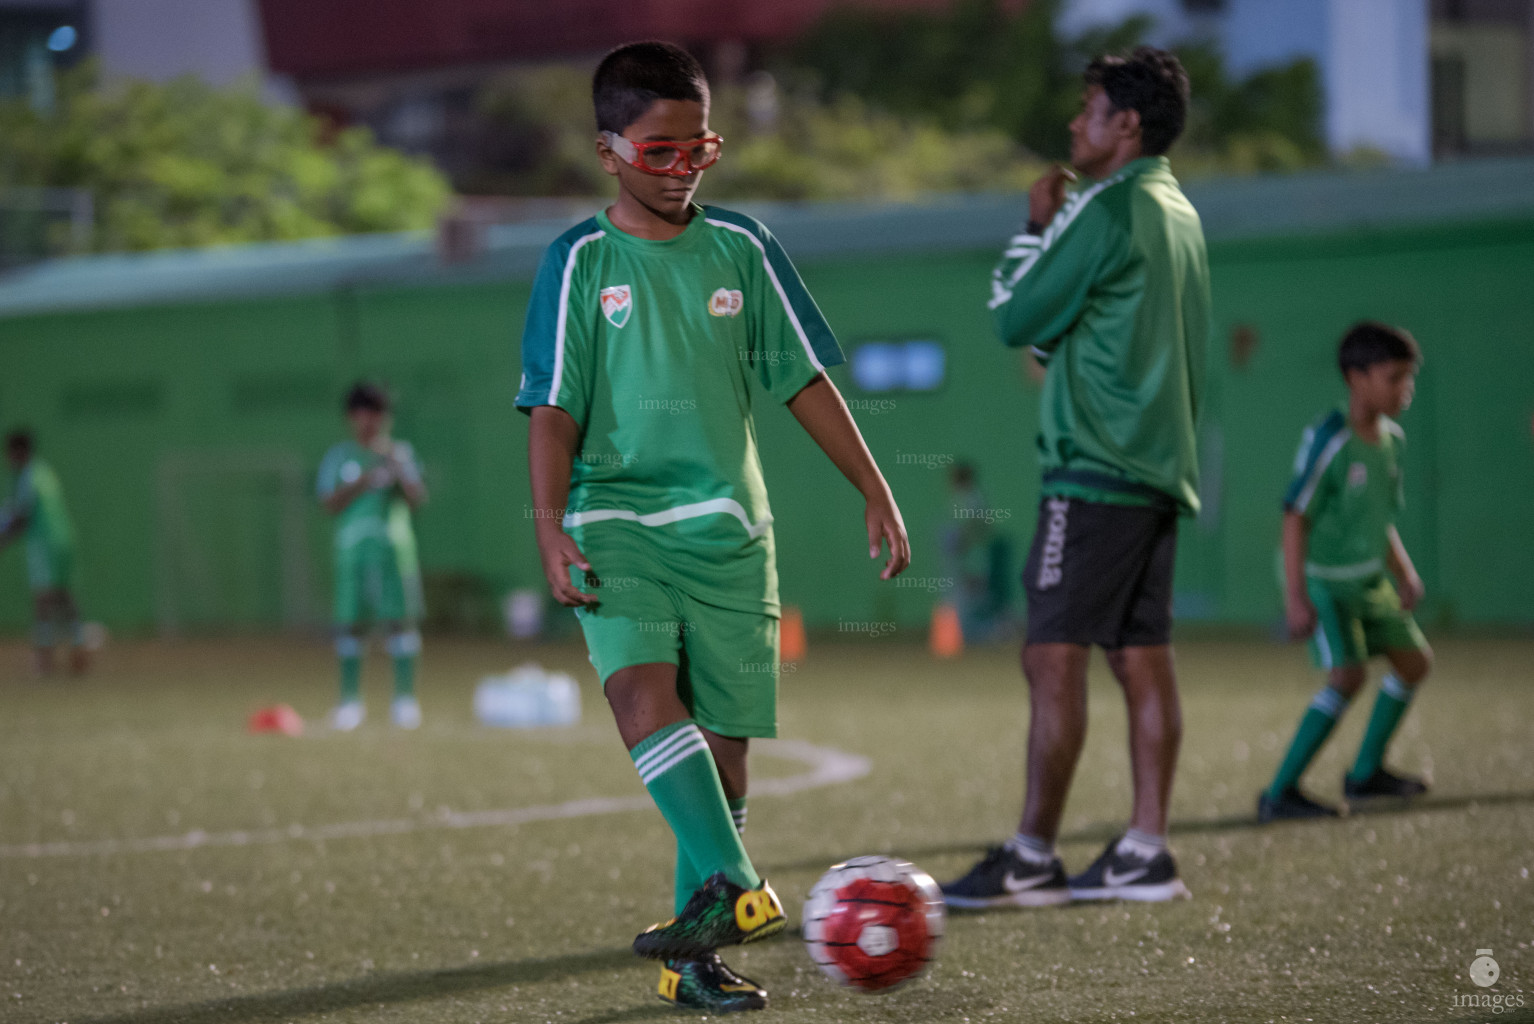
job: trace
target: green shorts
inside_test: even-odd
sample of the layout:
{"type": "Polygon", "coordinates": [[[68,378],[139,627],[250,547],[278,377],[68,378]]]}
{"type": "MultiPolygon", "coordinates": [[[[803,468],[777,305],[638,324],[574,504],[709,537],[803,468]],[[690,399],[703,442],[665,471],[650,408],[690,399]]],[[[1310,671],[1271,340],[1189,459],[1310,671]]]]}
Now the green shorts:
{"type": "Polygon", "coordinates": [[[364,610],[372,622],[417,622],[423,611],[420,574],[414,557],[382,538],[367,538],[336,552],[334,621],[340,627],[353,627],[363,618],[364,610]]]}
{"type": "Polygon", "coordinates": [[[71,547],[29,542],[26,547],[26,557],[29,586],[32,592],[36,594],[71,588],[73,581],[73,553],[71,547]]]}
{"type": "Polygon", "coordinates": [[[1321,668],[1329,669],[1363,664],[1371,657],[1393,650],[1427,650],[1428,644],[1413,616],[1402,607],[1397,591],[1389,578],[1382,575],[1368,580],[1344,583],[1307,578],[1307,590],[1318,615],[1318,623],[1310,643],[1313,660],[1321,668]]]}
{"type": "Polygon", "coordinates": [[[766,613],[745,612],[702,603],[671,584],[640,576],[612,576],[603,578],[598,607],[576,609],[592,662],[603,684],[618,670],[639,664],[664,663],[678,665],[678,694],[696,722],[713,732],[728,737],[774,737],[777,732],[777,690],[779,670],[779,619],[766,613]]]}

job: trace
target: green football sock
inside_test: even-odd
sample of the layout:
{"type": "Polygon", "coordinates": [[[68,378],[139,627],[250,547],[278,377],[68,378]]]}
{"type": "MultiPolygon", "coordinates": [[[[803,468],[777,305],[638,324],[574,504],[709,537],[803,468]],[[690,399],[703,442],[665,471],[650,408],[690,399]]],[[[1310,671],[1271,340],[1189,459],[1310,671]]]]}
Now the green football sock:
{"type": "MultiPolygon", "coordinates": [[[[680,914],[692,892],[701,886],[706,879],[696,870],[679,845],[677,850],[674,893],[674,913],[680,914]]],[[[738,834],[743,835],[746,819],[746,797],[726,801],[738,834]]]]}
{"type": "Polygon", "coordinates": [[[687,719],[658,729],[629,751],[641,778],[676,837],[680,857],[685,857],[699,878],[705,879],[722,870],[732,882],[753,889],[762,883],[751,864],[737,833],[711,753],[696,723],[687,719]]]}
{"type": "Polygon", "coordinates": [[[361,701],[361,663],[362,645],[357,637],[344,634],[337,637],[335,646],[338,659],[340,679],[340,703],[344,704],[361,701]]]}
{"type": "Polygon", "coordinates": [[[1355,782],[1362,782],[1376,773],[1382,766],[1385,751],[1393,735],[1409,706],[1413,693],[1393,672],[1384,678],[1354,765],[1348,776],[1355,782]]]}
{"type": "Polygon", "coordinates": [[[391,635],[388,639],[386,646],[392,659],[394,674],[394,695],[396,699],[414,696],[415,667],[421,646],[419,633],[414,630],[391,635]]]}
{"type": "Polygon", "coordinates": [[[1313,699],[1302,718],[1293,740],[1268,790],[1269,797],[1276,800],[1284,790],[1297,785],[1304,772],[1329,735],[1350,699],[1329,686],[1319,691],[1313,699]]]}

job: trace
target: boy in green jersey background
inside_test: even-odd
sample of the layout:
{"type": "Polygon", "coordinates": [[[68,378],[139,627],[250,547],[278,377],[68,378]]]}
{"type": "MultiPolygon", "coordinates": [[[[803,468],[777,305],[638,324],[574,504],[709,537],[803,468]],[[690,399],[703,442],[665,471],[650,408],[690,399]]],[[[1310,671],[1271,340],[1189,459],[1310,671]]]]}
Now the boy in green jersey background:
{"type": "Polygon", "coordinates": [[[384,629],[394,671],[393,723],[409,730],[420,726],[421,712],[414,688],[415,667],[421,644],[417,626],[423,610],[420,577],[411,514],[426,498],[426,490],[410,444],[391,438],[390,398],[380,386],[364,382],[351,388],[343,405],[354,437],[330,447],[322,461],[317,480],[317,496],[323,508],[336,518],[334,616],[340,676],[340,700],[331,715],[331,727],[341,731],[357,729],[366,715],[359,682],[364,643],[358,629],[364,614],[384,629]]]}
{"type": "Polygon", "coordinates": [[[35,454],[35,441],[30,431],[18,428],[7,435],[5,445],[7,458],[16,475],[11,498],[0,509],[0,548],[19,536],[24,536],[28,577],[34,603],[34,671],[40,675],[51,673],[60,627],[70,646],[70,670],[79,673],[87,668],[87,654],[78,610],[72,593],[74,552],[73,529],[64,501],[62,487],[50,466],[35,454]]]}
{"type": "Polygon", "coordinates": [[[552,243],[535,281],[522,343],[523,381],[515,404],[530,415],[529,456],[537,542],[547,582],[559,603],[574,608],[622,738],[646,787],[678,840],[673,919],[638,936],[635,953],[663,961],[658,994],[670,1003],[716,1012],[762,1008],[767,993],[725,967],[714,949],[775,934],[786,924],[781,903],[751,865],[738,833],[745,822],[748,739],[775,735],[780,607],[769,506],[752,421],[753,382],[787,407],[865,498],[870,558],[887,543],[890,555],[880,578],[897,576],[910,560],[900,511],[824,367],[843,362],[835,338],[773,235],[752,217],[692,203],[703,170],[719,158],[724,141],[708,130],[709,89],[699,63],[674,45],[646,41],[621,47],[604,57],[593,78],[598,158],[619,185],[617,202],[552,243]]]}
{"type": "Polygon", "coordinates": [[[1417,344],[1405,330],[1367,321],[1348,330],[1339,346],[1339,365],[1349,391],[1348,405],[1325,415],[1305,431],[1295,462],[1295,475],[1284,497],[1283,545],[1286,621],[1292,637],[1308,637],[1317,664],[1328,671],[1327,685],[1313,699],[1269,788],[1258,797],[1259,819],[1330,817],[1339,812],[1302,794],[1299,779],[1364,681],[1368,658],[1382,654],[1390,663],[1353,768],[1344,777],[1344,793],[1350,800],[1381,796],[1410,797],[1427,791],[1423,781],[1395,774],[1382,767],[1386,748],[1431,664],[1432,652],[1411,614],[1425,590],[1394,524],[1404,502],[1400,455],[1404,434],[1393,418],[1410,404],[1421,355],[1417,344]]]}

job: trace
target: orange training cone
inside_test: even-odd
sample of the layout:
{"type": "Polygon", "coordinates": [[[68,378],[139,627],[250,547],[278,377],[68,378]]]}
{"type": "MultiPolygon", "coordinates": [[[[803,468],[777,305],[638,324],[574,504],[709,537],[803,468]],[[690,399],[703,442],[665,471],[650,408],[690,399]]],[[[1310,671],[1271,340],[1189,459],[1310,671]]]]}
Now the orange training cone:
{"type": "Polygon", "coordinates": [[[962,654],[964,647],[962,628],[956,608],[950,604],[940,604],[933,609],[929,642],[929,650],[935,657],[947,659],[957,657],[962,654]]]}
{"type": "Polygon", "coordinates": [[[248,719],[247,728],[250,733],[277,733],[289,736],[297,736],[302,734],[303,724],[301,717],[290,705],[280,704],[255,711],[248,719]]]}
{"type": "Polygon", "coordinates": [[[796,662],[802,660],[807,652],[807,643],[802,615],[798,607],[786,606],[782,609],[780,628],[780,656],[783,662],[796,662]]]}

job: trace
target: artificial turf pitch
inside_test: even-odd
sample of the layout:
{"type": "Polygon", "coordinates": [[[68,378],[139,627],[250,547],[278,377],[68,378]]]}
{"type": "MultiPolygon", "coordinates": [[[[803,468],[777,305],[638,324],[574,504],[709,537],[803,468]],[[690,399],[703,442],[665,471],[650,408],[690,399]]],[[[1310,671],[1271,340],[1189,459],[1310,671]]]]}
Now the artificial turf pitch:
{"type": "MultiPolygon", "coordinates": [[[[428,641],[420,678],[425,727],[410,735],[386,725],[387,667],[380,655],[367,666],[373,718],[351,736],[317,729],[332,698],[332,661],[319,642],[248,641],[117,644],[84,681],[26,682],[20,645],[0,646],[0,1021],[140,1024],[270,1021],[642,1021],[676,1016],[654,996],[657,968],[628,954],[634,933],[670,913],[671,841],[623,751],[580,649],[546,646],[530,653],[581,678],[586,716],[579,727],[518,732],[477,725],[470,710],[474,682],[529,655],[494,642],[428,641]],[[293,703],[312,724],[304,738],[246,734],[247,714],[275,702],[293,703]]],[[[839,990],[817,972],[794,935],[725,954],[729,963],[769,988],[769,1019],[783,1021],[1505,1021],[1534,1019],[1534,641],[1450,641],[1392,748],[1393,764],[1435,778],[1430,798],[1333,821],[1256,827],[1252,806],[1318,681],[1300,651],[1256,643],[1183,643],[1179,649],[1186,733],[1174,803],[1173,847],[1195,899],[1168,905],[1098,904],[956,916],[931,974],[886,996],[839,990]],[[1477,950],[1491,948],[1502,972],[1495,988],[1476,988],[1466,971],[1477,950]],[[1465,1001],[1488,993],[1524,1006],[1495,1014],[1465,1001]]],[[[854,756],[830,760],[830,785],[774,796],[770,780],[803,780],[813,769],[794,748],[755,755],[747,846],[794,915],[825,866],[852,855],[885,852],[910,858],[939,878],[954,877],[1016,824],[1027,703],[1012,650],[973,651],[956,663],[935,663],[919,648],[888,639],[856,645],[813,644],[809,659],[782,678],[782,736],[854,756]],[[860,756],[868,774],[834,782],[860,756]]],[[[1093,665],[1090,736],[1067,814],[1061,850],[1071,871],[1083,868],[1126,819],[1129,791],[1123,703],[1100,662],[1093,665]]],[[[1334,799],[1374,697],[1370,687],[1306,779],[1314,792],[1334,799]]]]}

